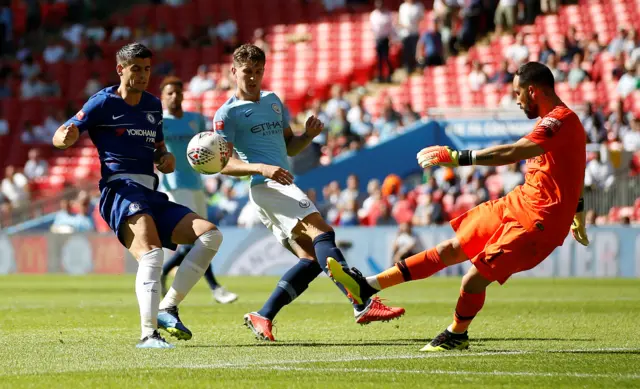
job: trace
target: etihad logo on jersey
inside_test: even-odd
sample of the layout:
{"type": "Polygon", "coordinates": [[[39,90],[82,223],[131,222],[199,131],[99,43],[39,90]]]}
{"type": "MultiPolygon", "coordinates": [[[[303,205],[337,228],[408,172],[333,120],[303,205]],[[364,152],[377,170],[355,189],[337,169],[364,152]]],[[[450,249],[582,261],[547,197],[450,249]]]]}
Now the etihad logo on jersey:
{"type": "Polygon", "coordinates": [[[280,134],[282,130],[282,122],[278,121],[270,122],[260,124],[252,127],[251,132],[255,134],[260,133],[264,136],[278,134],[280,134]]]}

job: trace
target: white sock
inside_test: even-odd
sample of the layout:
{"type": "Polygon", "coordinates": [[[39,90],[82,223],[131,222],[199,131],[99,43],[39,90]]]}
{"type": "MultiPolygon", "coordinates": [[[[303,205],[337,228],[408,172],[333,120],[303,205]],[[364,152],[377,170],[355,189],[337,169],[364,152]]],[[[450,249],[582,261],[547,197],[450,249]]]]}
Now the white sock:
{"type": "Polygon", "coordinates": [[[140,257],[135,283],[136,294],[139,306],[141,321],[141,339],[152,334],[157,328],[157,319],[160,296],[160,283],[164,254],[162,249],[156,248],[146,253],[140,257]]]}
{"type": "Polygon", "coordinates": [[[382,288],[379,283],[376,276],[371,276],[366,278],[367,283],[372,287],[377,290],[381,290],[382,288]]]}
{"type": "Polygon", "coordinates": [[[172,307],[178,306],[203,275],[222,242],[222,233],[218,230],[212,230],[204,233],[198,238],[178,269],[171,287],[160,304],[160,309],[166,309],[172,307]]]}

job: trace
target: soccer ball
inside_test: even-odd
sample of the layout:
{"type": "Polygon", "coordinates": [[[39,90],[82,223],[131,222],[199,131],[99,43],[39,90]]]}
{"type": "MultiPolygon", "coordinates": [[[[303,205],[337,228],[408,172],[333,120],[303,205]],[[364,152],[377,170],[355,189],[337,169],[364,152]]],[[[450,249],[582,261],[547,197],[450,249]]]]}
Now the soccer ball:
{"type": "Polygon", "coordinates": [[[231,151],[228,146],[226,140],[219,134],[213,131],[206,131],[196,134],[190,141],[187,148],[187,158],[193,169],[202,174],[215,174],[220,172],[227,164],[231,155],[231,151]]]}

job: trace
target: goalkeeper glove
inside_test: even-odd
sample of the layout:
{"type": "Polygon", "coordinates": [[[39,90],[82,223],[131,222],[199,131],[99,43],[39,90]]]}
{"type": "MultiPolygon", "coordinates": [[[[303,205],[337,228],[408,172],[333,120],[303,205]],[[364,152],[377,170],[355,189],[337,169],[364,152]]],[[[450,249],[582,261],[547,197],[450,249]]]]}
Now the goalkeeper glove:
{"type": "Polygon", "coordinates": [[[573,236],[576,241],[585,246],[589,246],[589,241],[586,230],[585,216],[584,212],[579,212],[574,215],[573,223],[571,227],[571,231],[573,236]]]}
{"type": "Polygon", "coordinates": [[[421,150],[417,155],[418,163],[422,168],[426,168],[434,166],[440,166],[451,167],[471,165],[473,164],[473,152],[469,150],[454,150],[446,146],[431,146],[421,150]]]}

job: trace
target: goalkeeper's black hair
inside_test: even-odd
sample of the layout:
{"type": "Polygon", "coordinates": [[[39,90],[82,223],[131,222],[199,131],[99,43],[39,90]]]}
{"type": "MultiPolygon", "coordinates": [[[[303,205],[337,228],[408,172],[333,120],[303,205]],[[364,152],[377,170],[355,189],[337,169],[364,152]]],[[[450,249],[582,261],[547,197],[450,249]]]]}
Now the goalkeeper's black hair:
{"type": "Polygon", "coordinates": [[[520,66],[514,75],[519,76],[519,83],[524,87],[531,85],[551,88],[554,89],[555,80],[552,71],[545,65],[538,62],[528,62],[520,66]]]}

